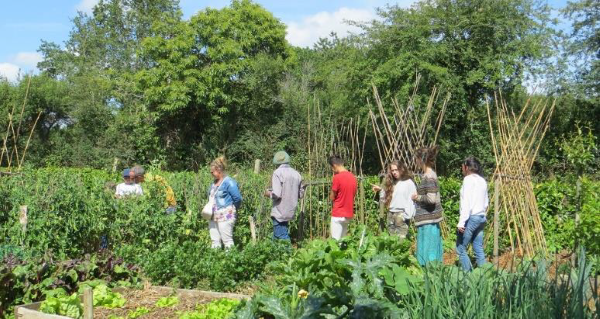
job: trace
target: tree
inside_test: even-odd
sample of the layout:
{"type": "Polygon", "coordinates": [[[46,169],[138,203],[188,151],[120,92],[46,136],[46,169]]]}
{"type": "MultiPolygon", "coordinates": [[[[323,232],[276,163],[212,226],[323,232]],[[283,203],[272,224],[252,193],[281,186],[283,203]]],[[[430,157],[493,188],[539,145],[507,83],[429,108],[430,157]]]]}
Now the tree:
{"type": "Polygon", "coordinates": [[[228,145],[247,130],[251,131],[275,122],[281,106],[276,99],[278,90],[277,81],[283,77],[286,63],[291,53],[285,39],[285,25],[260,6],[249,1],[233,1],[229,7],[218,10],[208,8],[192,17],[189,21],[179,22],[167,19],[156,26],[159,35],[146,39],[143,44],[142,56],[152,67],[139,71],[136,76],[138,85],[150,110],[157,118],[156,124],[165,146],[178,157],[204,160],[218,152],[225,152],[228,145]]]}

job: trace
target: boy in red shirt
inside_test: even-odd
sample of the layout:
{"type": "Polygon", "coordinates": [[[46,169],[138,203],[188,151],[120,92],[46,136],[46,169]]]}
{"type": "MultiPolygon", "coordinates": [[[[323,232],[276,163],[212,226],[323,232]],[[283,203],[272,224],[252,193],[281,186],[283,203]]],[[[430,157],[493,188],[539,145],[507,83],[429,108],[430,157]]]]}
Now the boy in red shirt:
{"type": "Polygon", "coordinates": [[[344,161],[338,156],[330,156],[328,161],[334,173],[330,198],[333,202],[331,223],[331,237],[338,240],[346,236],[348,230],[348,226],[354,214],[354,200],[357,189],[357,181],[354,175],[344,167],[344,161]]]}

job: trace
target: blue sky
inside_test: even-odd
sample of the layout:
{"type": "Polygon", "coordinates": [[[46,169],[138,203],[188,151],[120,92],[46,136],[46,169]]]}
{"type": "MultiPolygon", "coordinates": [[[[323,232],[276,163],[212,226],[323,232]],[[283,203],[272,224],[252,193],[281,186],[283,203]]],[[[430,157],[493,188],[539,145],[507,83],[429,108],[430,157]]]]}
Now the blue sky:
{"type": "MultiPolygon", "coordinates": [[[[35,72],[37,63],[42,58],[37,51],[43,39],[61,44],[68,38],[71,27],[71,20],[78,11],[89,12],[97,0],[2,0],[0,15],[0,75],[13,80],[21,73],[35,72]]],[[[375,17],[375,8],[384,6],[388,3],[408,7],[416,0],[387,1],[383,0],[305,0],[299,1],[287,0],[254,0],[271,12],[288,26],[288,42],[298,46],[311,46],[319,37],[323,37],[334,31],[343,36],[354,29],[343,22],[346,20],[367,21],[375,17]]],[[[220,8],[229,4],[230,0],[180,0],[180,5],[186,19],[206,7],[220,8]]],[[[555,8],[565,7],[566,0],[549,0],[548,3],[555,8]]]]}

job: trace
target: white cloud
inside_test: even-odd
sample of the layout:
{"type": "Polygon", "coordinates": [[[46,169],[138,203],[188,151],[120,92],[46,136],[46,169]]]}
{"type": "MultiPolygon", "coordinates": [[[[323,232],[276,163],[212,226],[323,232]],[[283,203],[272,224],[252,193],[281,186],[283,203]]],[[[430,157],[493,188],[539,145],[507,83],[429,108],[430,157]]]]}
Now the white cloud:
{"type": "Polygon", "coordinates": [[[10,81],[15,82],[17,79],[19,75],[20,70],[19,66],[11,63],[0,63],[0,77],[2,77],[6,78],[10,81]]]}
{"type": "Polygon", "coordinates": [[[367,22],[376,18],[375,12],[371,9],[356,9],[343,7],[332,13],[323,11],[311,16],[304,17],[301,22],[291,22],[287,23],[287,39],[292,45],[304,47],[310,46],[317,42],[318,38],[326,37],[333,31],[340,37],[346,37],[349,33],[361,31],[357,27],[349,25],[347,21],[367,22]]]}
{"type": "Polygon", "coordinates": [[[14,57],[13,62],[18,65],[30,68],[35,68],[37,67],[37,63],[43,60],[43,56],[40,53],[36,52],[20,52],[14,57]]]}
{"type": "Polygon", "coordinates": [[[81,0],[81,2],[77,4],[75,8],[77,11],[81,11],[87,13],[91,13],[93,8],[99,1],[100,0],[81,0]]]}

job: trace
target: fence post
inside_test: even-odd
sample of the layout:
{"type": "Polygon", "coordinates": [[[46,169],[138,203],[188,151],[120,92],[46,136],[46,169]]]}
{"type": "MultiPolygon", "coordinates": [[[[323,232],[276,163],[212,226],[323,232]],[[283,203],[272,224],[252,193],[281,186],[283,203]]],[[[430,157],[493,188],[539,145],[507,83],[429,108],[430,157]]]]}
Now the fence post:
{"type": "Polygon", "coordinates": [[[259,174],[260,170],[260,165],[261,161],[258,159],[255,160],[254,168],[254,172],[255,174],[259,174]]]}
{"type": "Polygon", "coordinates": [[[359,198],[360,204],[359,202],[360,218],[362,223],[366,225],[365,220],[365,195],[364,184],[364,180],[361,175],[361,177],[359,180],[360,189],[359,198]]]}
{"type": "Polygon", "coordinates": [[[249,216],[249,221],[251,234],[252,242],[255,243],[256,243],[256,233],[255,222],[253,216],[249,216]]]}
{"type": "Polygon", "coordinates": [[[494,260],[494,264],[498,267],[499,243],[499,210],[500,206],[499,199],[501,183],[501,180],[498,176],[495,181],[494,188],[494,226],[493,230],[494,242],[493,252],[494,260]]]}
{"type": "Polygon", "coordinates": [[[86,319],[93,319],[93,293],[92,288],[88,287],[84,289],[83,298],[83,305],[84,311],[83,318],[86,319]]]}
{"type": "Polygon", "coordinates": [[[119,160],[119,158],[117,157],[115,157],[113,163],[112,171],[113,173],[116,172],[119,160]]]}
{"type": "Polygon", "coordinates": [[[20,205],[19,223],[21,224],[23,233],[27,232],[26,231],[27,226],[28,222],[28,206],[26,205],[22,205],[21,207],[20,205]]]}

